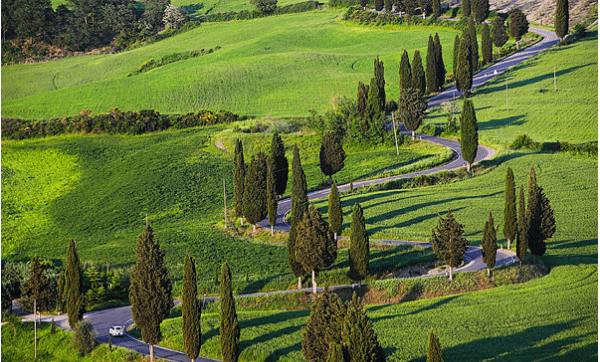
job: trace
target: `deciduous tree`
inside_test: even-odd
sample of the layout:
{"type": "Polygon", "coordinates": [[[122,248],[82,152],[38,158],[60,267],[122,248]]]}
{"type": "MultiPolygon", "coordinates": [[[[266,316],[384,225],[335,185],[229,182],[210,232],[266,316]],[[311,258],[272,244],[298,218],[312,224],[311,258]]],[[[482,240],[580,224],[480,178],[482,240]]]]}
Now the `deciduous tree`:
{"type": "Polygon", "coordinates": [[[510,33],[515,39],[517,43],[517,51],[519,48],[519,43],[522,37],[522,36],[526,34],[528,30],[529,24],[525,15],[520,9],[516,8],[511,12],[509,25],[510,33]]]}
{"type": "Polygon", "coordinates": [[[420,53],[417,49],[414,54],[412,65],[412,88],[420,92],[421,95],[425,94],[426,86],[426,79],[421,57],[420,53]]]}
{"type": "Polygon", "coordinates": [[[173,305],[172,292],[172,286],[164,260],[165,252],[160,249],[160,244],[155,238],[152,227],[147,224],[143,233],[139,236],[136,251],[137,260],[132,272],[129,299],[131,303],[132,317],[136,325],[140,328],[143,341],[149,344],[151,361],[153,361],[154,353],[154,347],[162,338],[160,327],[161,322],[168,316],[173,305]]]}
{"type": "Polygon", "coordinates": [[[351,228],[350,244],[348,248],[349,260],[349,275],[351,279],[358,282],[360,287],[361,281],[369,274],[369,259],[370,255],[369,246],[369,239],[365,224],[365,220],[362,207],[357,202],[353,208],[351,228]]]}
{"type": "Polygon", "coordinates": [[[478,142],[478,126],[474,106],[472,100],[465,99],[462,112],[460,118],[461,137],[460,141],[462,158],[467,162],[467,171],[471,171],[471,166],[475,159],[477,154],[478,142]]]}
{"type": "Polygon", "coordinates": [[[508,166],[505,183],[505,194],[504,217],[504,222],[503,233],[507,240],[508,244],[508,249],[510,249],[511,243],[514,240],[517,233],[517,216],[516,193],[513,170],[508,166]]]}
{"type": "Polygon", "coordinates": [[[184,271],[182,291],[182,333],[184,348],[186,355],[193,362],[199,355],[201,344],[201,307],[198,300],[197,289],[195,261],[193,257],[186,253],[184,264],[184,271]]]}
{"type": "Polygon", "coordinates": [[[492,21],[492,39],[493,43],[498,49],[498,53],[500,52],[500,48],[506,43],[509,37],[507,33],[503,17],[497,16],[492,21]]]}
{"type": "Polygon", "coordinates": [[[482,245],[482,251],[483,259],[487,267],[488,276],[491,276],[491,269],[495,266],[497,250],[497,245],[496,228],[494,227],[494,223],[491,210],[490,212],[488,221],[486,221],[483,232],[482,245]]]}
{"type": "Polygon", "coordinates": [[[232,281],[231,272],[228,264],[226,261],[222,266],[221,271],[220,304],[220,342],[222,353],[223,362],[237,362],[239,355],[239,348],[240,330],[238,322],[236,308],[232,290],[232,281]]]}
{"type": "Polygon", "coordinates": [[[399,116],[407,130],[412,131],[412,138],[415,139],[415,132],[421,124],[427,108],[427,102],[419,91],[412,89],[406,89],[401,91],[401,96],[399,102],[399,116]]]}
{"type": "Polygon", "coordinates": [[[450,280],[453,280],[453,268],[457,267],[463,262],[465,253],[469,244],[468,240],[462,236],[464,232],[464,227],[455,220],[449,209],[447,215],[439,217],[437,228],[432,229],[432,244],[435,254],[447,264],[448,264],[450,271],[450,280]]]}
{"type": "Polygon", "coordinates": [[[328,199],[328,219],[330,227],[334,234],[334,238],[337,242],[337,235],[342,232],[343,219],[343,215],[341,202],[339,193],[337,185],[335,181],[331,184],[331,188],[328,199]]]}

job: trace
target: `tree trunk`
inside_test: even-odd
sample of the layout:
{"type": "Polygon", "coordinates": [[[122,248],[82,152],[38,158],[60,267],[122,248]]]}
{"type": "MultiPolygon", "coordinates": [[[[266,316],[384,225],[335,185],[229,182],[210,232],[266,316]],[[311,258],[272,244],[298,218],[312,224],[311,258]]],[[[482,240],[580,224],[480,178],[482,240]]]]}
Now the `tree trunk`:
{"type": "Polygon", "coordinates": [[[487,268],[487,274],[489,278],[491,275],[491,273],[490,268],[487,268]]]}
{"type": "Polygon", "coordinates": [[[150,361],[153,362],[154,360],[154,348],[153,344],[151,344],[149,345],[150,355],[150,361]]]}
{"type": "Polygon", "coordinates": [[[534,266],[537,265],[537,256],[535,254],[531,254],[533,255],[533,262],[534,266]]]}
{"type": "Polygon", "coordinates": [[[256,234],[256,226],[257,225],[253,224],[253,233],[256,234]]]}
{"type": "Polygon", "coordinates": [[[334,239],[337,243],[337,232],[334,232],[334,239]]]}
{"type": "Polygon", "coordinates": [[[412,139],[415,140],[415,131],[411,131],[412,133],[412,139]]]}
{"type": "Polygon", "coordinates": [[[451,280],[453,280],[452,268],[450,265],[449,270],[450,268],[449,280],[453,281],[451,280]]]}
{"type": "Polygon", "coordinates": [[[360,291],[362,284],[362,280],[360,280],[358,281],[358,285],[359,291],[360,291]]]}
{"type": "Polygon", "coordinates": [[[302,277],[300,277],[302,276],[298,277],[298,288],[299,290],[302,289],[302,277]]]}
{"type": "Polygon", "coordinates": [[[469,162],[467,162],[467,164],[466,168],[467,172],[470,172],[471,170],[471,163],[469,162]]]}
{"type": "Polygon", "coordinates": [[[519,41],[516,42],[517,48],[517,52],[519,49],[519,41]]]}
{"type": "Polygon", "coordinates": [[[241,216],[240,219],[240,225],[243,226],[244,222],[243,216],[241,216]]]}
{"type": "Polygon", "coordinates": [[[507,240],[508,244],[507,250],[508,249],[510,249],[511,241],[510,239],[507,240]]]}
{"type": "Polygon", "coordinates": [[[315,278],[315,272],[313,268],[312,273],[312,282],[313,294],[316,294],[317,292],[317,284],[315,278]]]}
{"type": "Polygon", "coordinates": [[[271,236],[274,236],[274,225],[271,225],[271,236]]]}

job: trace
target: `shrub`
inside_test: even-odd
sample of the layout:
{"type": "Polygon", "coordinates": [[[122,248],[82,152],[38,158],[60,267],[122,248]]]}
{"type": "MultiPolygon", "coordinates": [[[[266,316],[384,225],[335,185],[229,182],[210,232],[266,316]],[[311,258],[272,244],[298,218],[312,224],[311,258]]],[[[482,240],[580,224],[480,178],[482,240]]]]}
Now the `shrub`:
{"type": "Polygon", "coordinates": [[[523,148],[527,148],[531,149],[536,147],[539,145],[533,141],[529,136],[525,135],[519,135],[513,142],[509,147],[514,150],[517,150],[523,148]]]}
{"type": "Polygon", "coordinates": [[[94,349],[96,343],[94,337],[94,333],[93,328],[91,323],[87,321],[82,321],[77,323],[73,329],[73,339],[72,343],[75,349],[79,352],[79,356],[83,357],[94,349]]]}

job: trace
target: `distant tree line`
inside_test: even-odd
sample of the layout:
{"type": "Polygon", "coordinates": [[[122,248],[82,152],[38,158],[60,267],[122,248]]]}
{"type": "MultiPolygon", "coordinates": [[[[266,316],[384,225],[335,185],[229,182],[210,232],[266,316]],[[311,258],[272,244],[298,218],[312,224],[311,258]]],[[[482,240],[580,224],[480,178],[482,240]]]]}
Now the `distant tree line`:
{"type": "Polygon", "coordinates": [[[78,133],[89,134],[131,134],[135,135],[171,129],[181,129],[225,123],[229,123],[238,120],[239,116],[229,111],[223,110],[216,112],[209,110],[201,110],[195,113],[189,113],[182,115],[162,115],[155,110],[122,111],[116,108],[105,114],[91,115],[89,111],[83,111],[80,115],[76,116],[35,121],[12,118],[1,118],[2,140],[36,138],[64,134],[78,133]]]}

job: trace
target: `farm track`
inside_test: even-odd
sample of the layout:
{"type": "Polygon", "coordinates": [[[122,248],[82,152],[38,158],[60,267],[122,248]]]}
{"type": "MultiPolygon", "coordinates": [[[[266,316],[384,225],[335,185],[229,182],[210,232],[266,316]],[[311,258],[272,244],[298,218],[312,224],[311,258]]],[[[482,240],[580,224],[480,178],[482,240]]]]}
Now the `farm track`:
{"type": "MultiPolygon", "coordinates": [[[[478,87],[510,68],[558,43],[558,39],[555,34],[549,31],[537,28],[530,28],[531,31],[540,35],[544,38],[538,43],[507,58],[476,74],[473,80],[473,88],[478,87]]],[[[450,162],[442,166],[423,171],[354,183],[353,187],[357,188],[402,178],[410,178],[422,175],[435,173],[444,170],[451,170],[464,167],[465,163],[461,155],[459,142],[427,135],[419,134],[420,139],[450,148],[455,156],[450,162]]],[[[114,324],[127,326],[132,324],[131,313],[131,306],[126,306],[100,311],[86,313],[84,318],[92,323],[96,334],[96,339],[101,343],[108,343],[108,328],[114,324]]],[[[465,265],[455,272],[479,270],[485,269],[485,265],[482,260],[480,247],[469,246],[465,258],[465,265]]],[[[121,338],[113,339],[112,344],[119,347],[127,348],[144,355],[149,355],[148,344],[127,335],[121,338]]],[[[279,213],[275,227],[279,231],[289,231],[289,226],[285,221],[285,216],[291,209],[291,199],[287,198],[278,202],[278,209],[279,213]]],[[[155,345],[154,352],[155,357],[170,361],[189,361],[184,353],[155,345]]],[[[429,108],[437,106],[460,95],[454,86],[429,99],[429,108]]],[[[514,261],[514,253],[503,250],[498,250],[496,265],[504,265],[514,261]]],[[[475,163],[494,157],[495,150],[479,145],[475,163]]],[[[64,329],[69,329],[66,315],[60,316],[42,316],[40,320],[48,322],[54,319],[57,325],[64,329]]],[[[330,194],[327,189],[312,192],[308,194],[309,201],[326,197],[330,194]]],[[[405,244],[429,246],[430,243],[407,241],[383,240],[376,241],[392,244],[405,244]]],[[[298,292],[298,290],[275,291],[277,292],[247,294],[237,296],[262,296],[267,295],[298,292]]],[[[210,362],[215,360],[199,356],[195,361],[210,362]]],[[[349,183],[338,187],[341,192],[349,189],[349,183]]],[[[264,227],[269,227],[268,221],[264,220],[258,224],[264,227]]],[[[354,287],[351,285],[330,287],[334,289],[354,287]]],[[[23,320],[33,320],[33,316],[26,316],[23,320]]],[[[408,135],[407,131],[403,128],[402,133],[408,135]]],[[[218,297],[207,298],[215,301],[218,297]]],[[[302,291],[311,291],[311,289],[303,289],[302,291]]],[[[175,305],[180,302],[176,300],[175,305]]]]}

